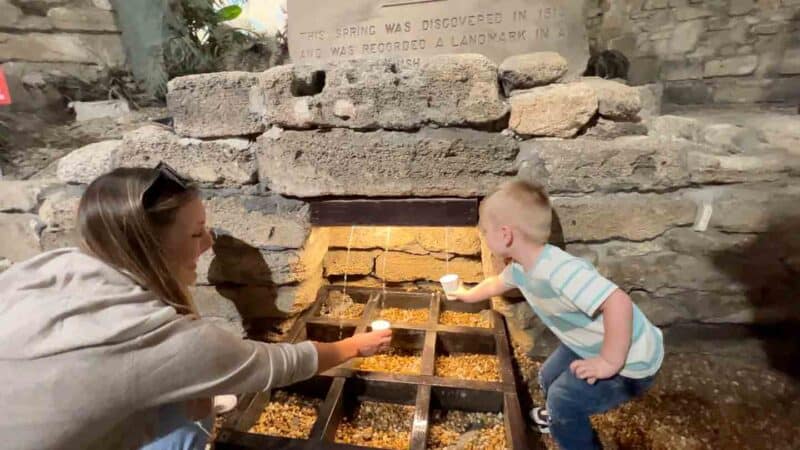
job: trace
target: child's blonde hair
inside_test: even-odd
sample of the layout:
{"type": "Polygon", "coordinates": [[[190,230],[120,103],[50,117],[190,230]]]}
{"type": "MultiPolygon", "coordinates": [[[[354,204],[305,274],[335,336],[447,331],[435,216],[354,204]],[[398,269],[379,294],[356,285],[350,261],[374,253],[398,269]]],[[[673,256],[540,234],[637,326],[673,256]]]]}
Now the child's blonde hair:
{"type": "Polygon", "coordinates": [[[552,211],[548,195],[542,186],[534,183],[522,180],[515,180],[504,183],[483,200],[480,207],[481,218],[490,220],[496,226],[510,225],[530,240],[537,243],[546,244],[550,238],[552,217],[552,211]]]}

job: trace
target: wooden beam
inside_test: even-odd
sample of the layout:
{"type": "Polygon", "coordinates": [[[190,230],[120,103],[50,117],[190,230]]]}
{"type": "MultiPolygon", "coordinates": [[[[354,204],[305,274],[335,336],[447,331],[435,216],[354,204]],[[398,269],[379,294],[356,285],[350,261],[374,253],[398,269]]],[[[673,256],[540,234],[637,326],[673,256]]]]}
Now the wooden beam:
{"type": "Polygon", "coordinates": [[[318,226],[372,225],[377,226],[476,226],[478,219],[478,199],[448,198],[433,198],[431,199],[366,199],[344,200],[320,200],[311,202],[311,225],[318,226]]]}

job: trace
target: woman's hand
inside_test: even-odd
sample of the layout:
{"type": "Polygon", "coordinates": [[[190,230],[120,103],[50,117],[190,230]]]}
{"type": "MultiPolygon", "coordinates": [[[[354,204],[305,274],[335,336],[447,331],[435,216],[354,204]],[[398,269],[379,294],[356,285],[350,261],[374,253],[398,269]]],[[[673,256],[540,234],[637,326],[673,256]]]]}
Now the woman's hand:
{"type": "Polygon", "coordinates": [[[388,330],[372,331],[372,332],[357,334],[349,338],[355,347],[358,356],[370,356],[380,351],[388,348],[391,340],[392,330],[388,330]]]}
{"type": "Polygon", "coordinates": [[[314,342],[318,353],[318,372],[323,372],[357,356],[369,356],[388,347],[391,340],[392,330],[381,330],[367,333],[361,333],[337,342],[329,343],[314,342]]]}

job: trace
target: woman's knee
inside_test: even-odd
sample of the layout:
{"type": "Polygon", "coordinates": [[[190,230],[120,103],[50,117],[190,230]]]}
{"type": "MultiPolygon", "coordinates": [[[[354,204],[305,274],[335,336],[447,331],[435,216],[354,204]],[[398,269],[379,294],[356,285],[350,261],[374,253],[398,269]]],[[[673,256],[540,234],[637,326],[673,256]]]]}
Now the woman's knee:
{"type": "Polygon", "coordinates": [[[185,425],[181,426],[158,438],[152,442],[144,446],[141,450],[204,450],[209,438],[207,431],[196,423],[189,422],[185,425]]]}

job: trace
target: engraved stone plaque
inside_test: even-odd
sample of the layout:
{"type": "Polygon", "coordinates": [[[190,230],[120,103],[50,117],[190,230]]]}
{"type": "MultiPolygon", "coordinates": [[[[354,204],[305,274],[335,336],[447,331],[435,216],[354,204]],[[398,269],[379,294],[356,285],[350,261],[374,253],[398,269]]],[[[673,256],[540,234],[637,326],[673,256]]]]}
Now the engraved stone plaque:
{"type": "Polygon", "coordinates": [[[574,77],[583,72],[589,54],[581,0],[318,0],[288,0],[288,6],[290,55],[293,63],[301,63],[369,57],[388,57],[407,64],[418,64],[421,56],[450,53],[480,53],[499,63],[509,56],[538,51],[556,51],[568,60],[570,67],[569,76],[574,77]]]}

